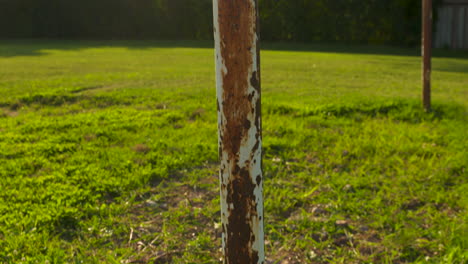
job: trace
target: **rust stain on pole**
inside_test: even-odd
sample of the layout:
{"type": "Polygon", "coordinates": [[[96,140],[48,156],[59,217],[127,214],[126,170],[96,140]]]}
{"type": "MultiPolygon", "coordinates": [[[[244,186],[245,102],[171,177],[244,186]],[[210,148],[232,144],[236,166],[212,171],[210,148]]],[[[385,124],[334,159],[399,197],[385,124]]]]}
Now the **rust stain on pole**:
{"type": "Polygon", "coordinates": [[[423,106],[426,112],[430,111],[431,105],[431,68],[432,46],[432,0],[423,0],[422,7],[422,55],[423,59],[422,74],[423,95],[422,98],[423,102],[423,106]]]}
{"type": "Polygon", "coordinates": [[[264,262],[263,203],[263,180],[261,162],[261,115],[260,92],[260,70],[258,36],[258,0],[213,0],[214,26],[216,57],[217,95],[219,141],[221,200],[221,213],[223,233],[222,237],[224,257],[224,263],[255,264],[264,262]]]}

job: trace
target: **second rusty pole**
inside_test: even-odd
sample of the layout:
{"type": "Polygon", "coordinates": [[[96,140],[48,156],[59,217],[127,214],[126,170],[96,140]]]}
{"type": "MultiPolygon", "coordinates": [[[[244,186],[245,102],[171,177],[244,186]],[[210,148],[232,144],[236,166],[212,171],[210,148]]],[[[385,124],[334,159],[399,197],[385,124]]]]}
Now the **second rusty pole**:
{"type": "Polygon", "coordinates": [[[431,108],[431,68],[432,46],[432,0],[422,0],[422,55],[423,59],[422,68],[422,83],[423,87],[422,92],[422,100],[424,109],[427,113],[431,108]]]}
{"type": "Polygon", "coordinates": [[[225,264],[264,264],[263,197],[262,148],[260,89],[260,73],[258,19],[258,0],[213,0],[214,28],[215,45],[218,118],[221,200],[222,244],[225,264]]]}

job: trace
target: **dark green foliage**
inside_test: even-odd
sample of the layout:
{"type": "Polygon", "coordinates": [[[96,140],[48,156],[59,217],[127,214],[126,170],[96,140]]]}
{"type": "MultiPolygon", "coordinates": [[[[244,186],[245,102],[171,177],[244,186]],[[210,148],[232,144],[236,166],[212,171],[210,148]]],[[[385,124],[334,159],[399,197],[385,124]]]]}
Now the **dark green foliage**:
{"type": "MultiPolygon", "coordinates": [[[[415,45],[420,42],[421,20],[421,0],[369,0],[365,1],[347,0],[318,0],[314,1],[294,0],[260,0],[262,38],[268,40],[290,40],[303,42],[318,41],[331,41],[351,43],[370,43],[374,44],[391,43],[411,45],[415,45]]],[[[435,13],[440,1],[436,0],[434,6],[435,13]]]]}
{"type": "MultiPolygon", "coordinates": [[[[79,1],[69,0],[0,0],[0,38],[50,38],[73,39],[79,38],[110,39],[212,39],[212,0],[83,0],[79,1]]],[[[415,45],[420,41],[421,0],[368,0],[364,1],[348,0],[259,0],[261,24],[261,34],[263,40],[308,42],[313,41],[331,41],[351,43],[370,43],[374,44],[391,43],[415,45]]],[[[436,0],[434,6],[435,14],[440,0],[436,0]]]]}

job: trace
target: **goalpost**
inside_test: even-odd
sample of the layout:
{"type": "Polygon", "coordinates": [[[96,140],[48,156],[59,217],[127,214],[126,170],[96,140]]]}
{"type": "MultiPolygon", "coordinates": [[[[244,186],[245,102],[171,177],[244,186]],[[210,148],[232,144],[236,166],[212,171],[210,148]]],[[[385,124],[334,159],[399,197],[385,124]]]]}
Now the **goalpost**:
{"type": "Polygon", "coordinates": [[[235,263],[244,264],[264,263],[263,196],[262,154],[260,88],[260,68],[258,22],[258,0],[213,0],[214,28],[215,43],[218,121],[219,141],[221,199],[222,240],[224,263],[231,264],[235,263]]]}
{"type": "MultiPolygon", "coordinates": [[[[264,245],[262,150],[260,73],[258,0],[213,0],[213,6],[218,118],[218,138],[220,163],[221,208],[223,262],[227,264],[261,264],[265,262],[264,245]]],[[[430,111],[430,91],[432,24],[432,0],[422,0],[422,58],[423,106],[426,111],[430,111]]]]}
{"type": "Polygon", "coordinates": [[[432,46],[432,24],[433,20],[432,13],[432,0],[422,0],[422,64],[422,101],[425,112],[429,112],[431,108],[431,68],[432,46]]]}

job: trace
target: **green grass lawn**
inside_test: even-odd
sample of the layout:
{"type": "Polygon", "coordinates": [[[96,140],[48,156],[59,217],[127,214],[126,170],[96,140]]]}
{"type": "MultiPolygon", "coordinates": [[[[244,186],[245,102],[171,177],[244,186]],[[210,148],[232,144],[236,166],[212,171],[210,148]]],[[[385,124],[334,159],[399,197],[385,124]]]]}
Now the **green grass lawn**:
{"type": "MultiPolygon", "coordinates": [[[[217,134],[214,68],[214,53],[209,43],[187,42],[104,42],[0,41],[0,263],[218,263],[221,256],[219,197],[217,171],[217,134]]],[[[420,61],[417,50],[384,47],[266,44],[262,53],[263,125],[264,147],[266,252],[271,263],[468,263],[468,247],[468,52],[436,51],[433,61],[433,112],[425,114],[420,107],[420,61]]]]}

